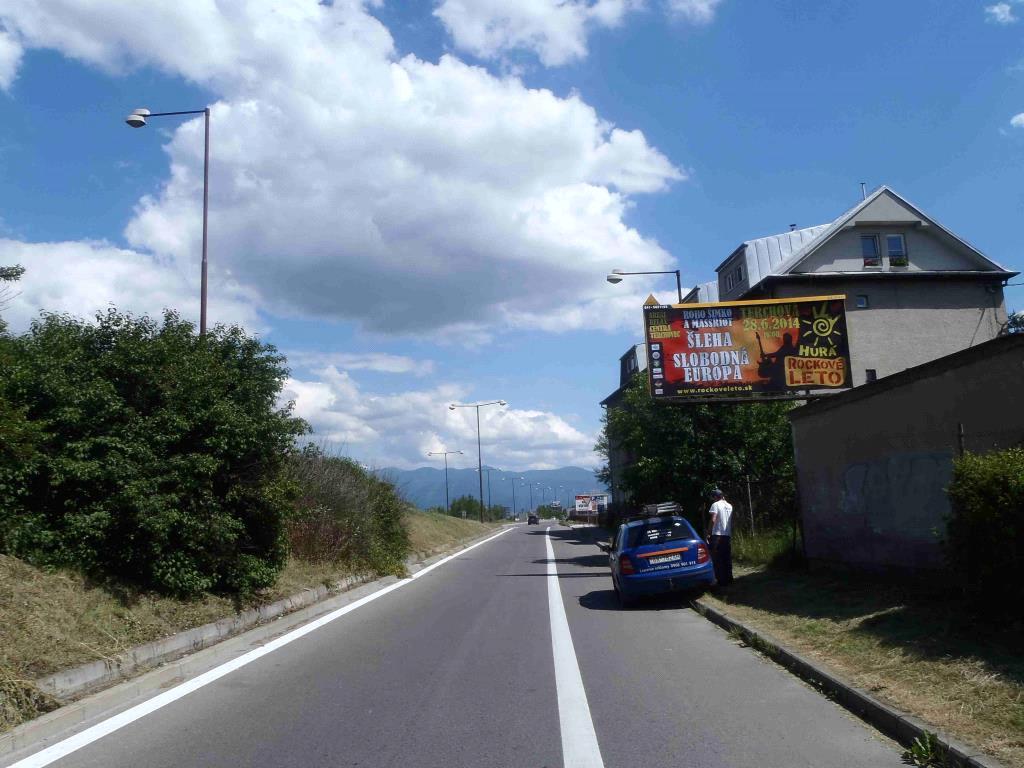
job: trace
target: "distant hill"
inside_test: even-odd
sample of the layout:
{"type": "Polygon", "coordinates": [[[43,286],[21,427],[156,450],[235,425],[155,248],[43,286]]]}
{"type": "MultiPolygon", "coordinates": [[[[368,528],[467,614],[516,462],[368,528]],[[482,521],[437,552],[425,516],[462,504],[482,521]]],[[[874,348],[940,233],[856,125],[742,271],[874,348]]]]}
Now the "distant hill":
{"type": "MultiPolygon", "coordinates": [[[[568,496],[597,490],[606,491],[606,487],[595,478],[593,471],[577,467],[565,467],[559,469],[510,472],[492,468],[490,474],[490,504],[512,507],[512,478],[526,478],[516,483],[515,499],[518,510],[525,511],[530,507],[530,493],[525,483],[533,483],[533,506],[552,499],[553,491],[564,506],[568,496]],[[538,488],[537,483],[541,484],[545,490],[538,488]]],[[[422,509],[445,505],[445,480],[443,468],[421,467],[413,470],[386,468],[374,471],[378,475],[394,482],[405,498],[422,509]]],[[[449,494],[452,500],[463,495],[477,496],[479,491],[476,469],[448,469],[449,494]]],[[[484,503],[488,503],[488,473],[485,465],[484,480],[484,503]]]]}

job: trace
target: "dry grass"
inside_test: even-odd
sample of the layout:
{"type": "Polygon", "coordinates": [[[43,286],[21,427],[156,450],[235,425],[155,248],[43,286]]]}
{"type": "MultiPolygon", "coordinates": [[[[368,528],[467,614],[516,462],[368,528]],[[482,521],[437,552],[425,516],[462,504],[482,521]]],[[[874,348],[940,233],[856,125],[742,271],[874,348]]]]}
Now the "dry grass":
{"type": "Polygon", "coordinates": [[[939,585],[910,585],[840,573],[767,570],[748,570],[739,575],[731,588],[706,599],[740,620],[763,629],[799,651],[822,662],[876,696],[997,757],[1011,767],[1024,768],[1024,626],[982,625],[939,585]]]}
{"type": "MultiPolygon", "coordinates": [[[[34,689],[31,681],[62,669],[113,656],[134,646],[229,616],[256,603],[271,602],[320,584],[332,585],[351,573],[344,564],[314,563],[291,559],[274,586],[249,603],[243,604],[226,597],[209,595],[195,601],[182,601],[159,595],[107,588],[92,584],[78,574],[64,571],[48,572],[11,557],[0,555],[0,733],[57,705],[34,689]]],[[[414,552],[428,556],[492,530],[496,526],[431,514],[410,513],[406,519],[414,552]]]]}
{"type": "Polygon", "coordinates": [[[486,523],[434,513],[415,512],[408,515],[407,520],[411,551],[419,557],[428,557],[451,548],[467,540],[481,536],[500,527],[502,523],[486,523]]]}

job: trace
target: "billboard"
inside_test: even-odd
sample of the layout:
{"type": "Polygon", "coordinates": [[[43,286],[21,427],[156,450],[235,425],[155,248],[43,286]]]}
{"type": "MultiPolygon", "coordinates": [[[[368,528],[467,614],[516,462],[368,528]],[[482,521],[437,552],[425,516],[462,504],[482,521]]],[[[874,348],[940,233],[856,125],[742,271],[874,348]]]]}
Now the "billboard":
{"type": "Polygon", "coordinates": [[[655,401],[798,398],[810,390],[837,390],[851,387],[849,346],[843,294],[802,298],[673,305],[649,305],[644,307],[650,390],[655,401]]]}
{"type": "Polygon", "coordinates": [[[609,496],[605,493],[592,493],[590,494],[577,494],[575,497],[575,512],[580,513],[592,513],[603,512],[607,506],[609,501],[609,496]]]}

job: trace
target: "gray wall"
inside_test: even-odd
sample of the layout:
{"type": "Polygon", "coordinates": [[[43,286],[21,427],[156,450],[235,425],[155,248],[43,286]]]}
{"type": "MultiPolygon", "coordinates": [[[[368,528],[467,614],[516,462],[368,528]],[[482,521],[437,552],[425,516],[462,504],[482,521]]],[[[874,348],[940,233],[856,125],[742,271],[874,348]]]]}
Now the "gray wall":
{"type": "Polygon", "coordinates": [[[943,565],[939,540],[950,508],[944,491],[951,476],[952,461],[958,450],[958,424],[963,424],[965,449],[980,452],[1024,444],[1024,410],[1021,406],[1021,384],[1024,379],[1024,335],[1000,338],[945,360],[939,360],[884,381],[798,408],[791,412],[799,489],[807,555],[814,560],[837,561],[872,568],[898,567],[933,568],[943,565]]]}
{"type": "Polygon", "coordinates": [[[845,294],[854,387],[865,384],[865,369],[874,369],[880,378],[993,339],[1006,324],[1006,313],[1001,284],[974,279],[887,276],[868,279],[855,276],[779,282],[772,287],[771,295],[777,299],[813,295],[845,294]],[[869,309],[856,309],[857,295],[868,296],[869,309]]]}

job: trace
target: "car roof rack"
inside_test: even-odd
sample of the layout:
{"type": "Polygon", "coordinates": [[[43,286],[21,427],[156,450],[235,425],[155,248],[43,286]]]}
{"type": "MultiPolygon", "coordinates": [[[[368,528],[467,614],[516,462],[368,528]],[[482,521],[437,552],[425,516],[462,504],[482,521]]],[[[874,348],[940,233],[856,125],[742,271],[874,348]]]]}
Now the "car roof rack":
{"type": "Polygon", "coordinates": [[[682,507],[678,502],[672,501],[668,501],[655,504],[648,504],[643,506],[641,512],[630,514],[627,519],[633,521],[656,517],[675,516],[683,516],[683,511],[682,507]]]}

